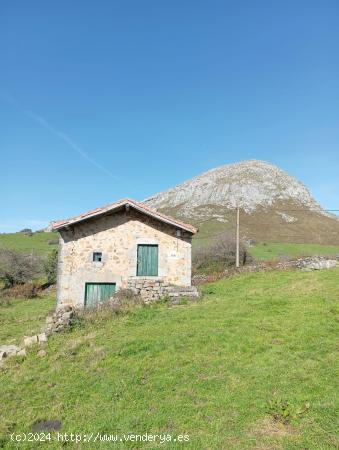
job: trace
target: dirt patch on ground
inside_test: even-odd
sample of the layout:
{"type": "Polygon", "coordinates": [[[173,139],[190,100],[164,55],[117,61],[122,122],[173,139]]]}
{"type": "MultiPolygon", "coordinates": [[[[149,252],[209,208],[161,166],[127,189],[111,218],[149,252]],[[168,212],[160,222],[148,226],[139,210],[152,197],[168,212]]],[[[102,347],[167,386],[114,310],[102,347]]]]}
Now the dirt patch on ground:
{"type": "Polygon", "coordinates": [[[285,424],[281,422],[275,421],[273,418],[267,417],[260,420],[250,429],[249,434],[250,435],[255,438],[255,442],[253,446],[253,450],[279,450],[283,448],[283,438],[292,436],[296,434],[295,429],[291,425],[285,424]]]}
{"type": "Polygon", "coordinates": [[[42,421],[36,422],[32,427],[32,432],[36,432],[59,431],[61,428],[61,421],[59,420],[44,420],[42,421]]]}
{"type": "Polygon", "coordinates": [[[272,418],[266,417],[260,421],[256,424],[252,431],[256,436],[260,435],[274,437],[279,437],[290,436],[296,433],[292,426],[276,421],[272,418]]]}

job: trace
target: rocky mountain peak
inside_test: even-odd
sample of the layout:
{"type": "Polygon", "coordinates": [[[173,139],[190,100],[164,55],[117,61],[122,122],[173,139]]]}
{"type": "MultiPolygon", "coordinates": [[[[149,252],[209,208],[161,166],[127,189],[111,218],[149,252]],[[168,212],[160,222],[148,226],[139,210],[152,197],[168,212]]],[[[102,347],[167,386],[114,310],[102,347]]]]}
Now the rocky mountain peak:
{"type": "Polygon", "coordinates": [[[242,237],[250,241],[265,242],[284,242],[311,243],[331,245],[339,244],[339,218],[324,211],[318,203],[314,200],[306,186],[290,175],[276,166],[266,162],[254,160],[225,165],[208,171],[153,197],[145,200],[150,206],[184,221],[194,223],[200,229],[197,242],[201,245],[206,245],[213,237],[227,230],[234,233],[235,227],[235,209],[239,206],[241,219],[240,229],[242,237]]]}
{"type": "Polygon", "coordinates": [[[254,212],[258,207],[269,208],[277,201],[282,202],[286,200],[291,200],[301,207],[311,209],[321,209],[320,205],[312,198],[308,189],[300,182],[276,166],[263,161],[252,160],[226,165],[210,170],[164,192],[155,195],[147,200],[150,205],[158,209],[166,209],[180,206],[181,215],[194,218],[196,208],[207,206],[218,206],[229,209],[239,207],[248,213],[254,212]]]}

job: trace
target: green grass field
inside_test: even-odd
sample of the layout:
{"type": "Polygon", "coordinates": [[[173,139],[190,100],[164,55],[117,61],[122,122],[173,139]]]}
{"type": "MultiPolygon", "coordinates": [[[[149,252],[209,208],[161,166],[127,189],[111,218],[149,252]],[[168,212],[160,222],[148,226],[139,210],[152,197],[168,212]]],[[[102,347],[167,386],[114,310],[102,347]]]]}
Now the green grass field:
{"type": "MultiPolygon", "coordinates": [[[[7,361],[0,374],[0,447],[7,449],[33,449],[41,446],[30,443],[17,444],[10,441],[10,433],[29,432],[36,422],[44,420],[61,420],[61,433],[87,433],[116,434],[139,433],[170,434],[173,438],[180,434],[189,435],[189,442],[165,444],[133,442],[113,444],[104,443],[60,444],[52,432],[52,442],[45,444],[44,449],[87,448],[210,449],[336,449],[338,445],[336,438],[338,412],[336,398],[338,390],[337,364],[337,301],[339,296],[338,269],[306,273],[285,271],[240,275],[203,286],[204,298],[197,302],[170,308],[165,304],[139,309],[118,318],[95,320],[78,326],[71,332],[53,336],[45,347],[47,354],[43,359],[37,356],[38,348],[32,348],[24,361],[16,358],[7,361]]],[[[38,316],[45,314],[47,307],[45,300],[28,300],[38,316]]],[[[14,331],[17,335],[26,333],[25,321],[14,331]]]]}
{"type": "Polygon", "coordinates": [[[313,244],[280,243],[267,243],[263,244],[258,244],[250,248],[250,252],[252,256],[256,259],[265,260],[278,259],[283,257],[287,257],[291,259],[296,258],[315,255],[320,256],[334,256],[339,255],[339,246],[328,246],[313,244]]]}
{"type": "Polygon", "coordinates": [[[41,298],[31,299],[12,299],[9,304],[0,305],[0,344],[4,343],[9,344],[19,344],[24,335],[29,336],[34,334],[40,332],[45,322],[45,317],[49,311],[55,308],[55,297],[51,296],[45,296],[41,298]]]}
{"type": "Polygon", "coordinates": [[[35,233],[31,236],[26,235],[18,232],[19,233],[6,233],[0,234],[0,248],[10,249],[29,253],[33,251],[34,253],[41,254],[45,254],[49,253],[52,249],[57,247],[57,244],[50,245],[48,242],[58,240],[58,233],[52,232],[43,232],[35,233]]]}

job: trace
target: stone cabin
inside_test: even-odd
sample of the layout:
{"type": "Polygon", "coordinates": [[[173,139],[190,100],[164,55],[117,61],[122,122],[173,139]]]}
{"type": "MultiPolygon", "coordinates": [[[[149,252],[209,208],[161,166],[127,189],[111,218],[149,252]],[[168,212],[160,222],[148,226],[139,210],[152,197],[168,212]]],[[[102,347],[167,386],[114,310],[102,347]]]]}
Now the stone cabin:
{"type": "Polygon", "coordinates": [[[124,199],[70,219],[53,222],[52,227],[60,233],[59,246],[57,302],[58,306],[69,305],[76,307],[94,306],[107,300],[119,289],[130,289],[149,300],[155,299],[181,289],[186,295],[195,294],[195,288],[191,287],[191,237],[197,232],[196,228],[153,210],[143,203],[128,199],[124,199]]]}

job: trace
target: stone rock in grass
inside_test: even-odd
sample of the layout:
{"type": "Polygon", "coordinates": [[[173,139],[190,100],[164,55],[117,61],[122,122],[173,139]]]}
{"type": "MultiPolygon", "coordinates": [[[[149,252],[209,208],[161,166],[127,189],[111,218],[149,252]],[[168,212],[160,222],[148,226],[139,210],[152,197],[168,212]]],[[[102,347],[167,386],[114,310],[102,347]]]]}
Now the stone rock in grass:
{"type": "Polygon", "coordinates": [[[47,342],[47,337],[46,333],[42,333],[38,335],[38,341],[39,343],[43,343],[47,342]]]}
{"type": "Polygon", "coordinates": [[[20,352],[20,348],[15,345],[1,345],[0,348],[0,360],[2,360],[2,359],[16,355],[19,350],[20,352]]]}
{"type": "Polygon", "coordinates": [[[27,347],[31,346],[38,343],[38,336],[36,335],[28,337],[26,337],[24,339],[24,346],[27,347]]]}
{"type": "Polygon", "coordinates": [[[17,351],[19,352],[15,355],[25,357],[26,355],[26,351],[24,348],[19,351],[17,351]]]}
{"type": "Polygon", "coordinates": [[[41,357],[45,357],[46,355],[46,351],[44,350],[40,350],[37,354],[37,356],[41,357]]]}

